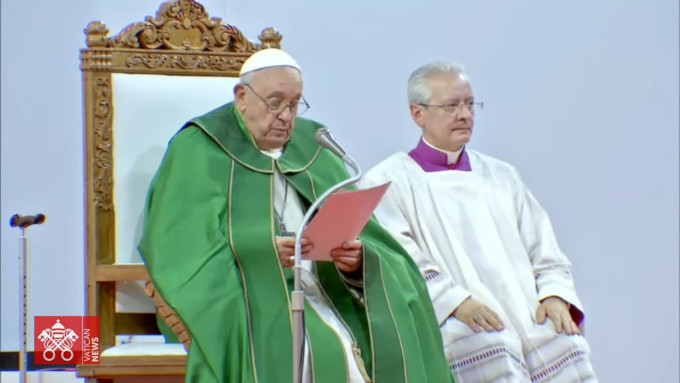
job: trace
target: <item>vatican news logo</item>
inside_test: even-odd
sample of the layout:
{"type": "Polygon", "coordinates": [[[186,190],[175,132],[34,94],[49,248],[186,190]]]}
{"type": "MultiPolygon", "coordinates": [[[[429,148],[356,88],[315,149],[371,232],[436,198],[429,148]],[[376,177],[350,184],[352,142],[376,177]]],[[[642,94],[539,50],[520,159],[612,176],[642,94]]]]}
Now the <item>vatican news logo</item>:
{"type": "Polygon", "coordinates": [[[99,364],[100,358],[99,317],[95,316],[35,316],[35,364],[99,364]]]}

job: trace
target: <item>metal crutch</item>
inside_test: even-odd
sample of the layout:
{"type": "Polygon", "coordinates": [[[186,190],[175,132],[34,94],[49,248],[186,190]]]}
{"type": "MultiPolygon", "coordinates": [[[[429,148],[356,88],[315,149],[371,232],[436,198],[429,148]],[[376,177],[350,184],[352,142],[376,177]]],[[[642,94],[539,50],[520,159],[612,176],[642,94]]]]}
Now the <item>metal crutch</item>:
{"type": "Polygon", "coordinates": [[[22,295],[20,302],[20,328],[21,338],[19,358],[20,383],[26,383],[27,379],[27,367],[28,363],[27,358],[27,311],[28,303],[27,280],[27,271],[28,259],[27,244],[26,229],[33,224],[42,224],[46,218],[44,214],[38,214],[34,216],[23,216],[16,214],[10,218],[10,227],[18,227],[21,229],[20,242],[19,265],[21,278],[20,279],[20,291],[22,295]]]}

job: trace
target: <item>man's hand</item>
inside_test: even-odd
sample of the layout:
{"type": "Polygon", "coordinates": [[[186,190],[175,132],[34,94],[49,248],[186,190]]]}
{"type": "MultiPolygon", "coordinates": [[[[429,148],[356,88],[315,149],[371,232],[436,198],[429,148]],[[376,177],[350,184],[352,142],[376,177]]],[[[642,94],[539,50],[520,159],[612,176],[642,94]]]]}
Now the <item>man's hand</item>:
{"type": "Polygon", "coordinates": [[[362,243],[358,239],[357,240],[345,242],[342,246],[332,250],[330,254],[337,268],[342,272],[349,273],[356,271],[361,266],[363,259],[363,254],[362,243]]]}
{"type": "MultiPolygon", "coordinates": [[[[277,235],[276,239],[277,249],[280,259],[281,263],[284,268],[294,266],[295,242],[295,237],[278,237],[277,235]]],[[[306,239],[307,238],[302,238],[301,242],[302,246],[302,257],[306,256],[313,248],[313,244],[306,239]]]]}
{"type": "Polygon", "coordinates": [[[465,323],[476,333],[480,332],[482,327],[486,332],[500,331],[504,329],[504,327],[498,315],[486,305],[470,297],[463,301],[454,311],[452,316],[465,323]]]}
{"type": "Polygon", "coordinates": [[[564,329],[564,333],[568,335],[580,334],[580,331],[578,327],[571,317],[568,304],[560,298],[555,296],[551,296],[543,300],[537,310],[536,317],[537,323],[544,324],[548,316],[554,323],[556,332],[561,333],[564,329]]]}

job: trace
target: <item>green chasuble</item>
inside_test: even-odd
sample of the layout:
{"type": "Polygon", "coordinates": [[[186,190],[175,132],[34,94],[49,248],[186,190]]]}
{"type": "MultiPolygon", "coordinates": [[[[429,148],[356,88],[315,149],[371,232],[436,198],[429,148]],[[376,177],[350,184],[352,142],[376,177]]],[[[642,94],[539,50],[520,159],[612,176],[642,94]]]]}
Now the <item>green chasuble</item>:
{"type": "MultiPolygon", "coordinates": [[[[274,240],[278,233],[273,206],[274,167],[278,168],[307,205],[333,185],[349,176],[342,161],[315,142],[314,132],[323,126],[309,120],[297,118],[293,132],[282,156],[277,161],[261,153],[239,126],[233,104],[227,104],[186,124],[172,139],[149,191],[143,236],[139,248],[153,282],[161,295],[177,313],[193,338],[188,359],[187,382],[247,382],[272,383],[292,381],[292,323],[290,295],[293,281],[291,269],[281,267],[274,240]]],[[[413,261],[387,232],[372,218],[360,236],[364,249],[363,275],[364,285],[364,305],[353,297],[333,263],[317,262],[316,274],[332,305],[351,331],[356,353],[363,362],[366,374],[376,383],[413,383],[452,382],[453,378],[445,358],[438,324],[423,280],[413,261]]],[[[306,303],[305,323],[310,342],[312,383],[347,383],[347,360],[338,336],[306,303]]]]}

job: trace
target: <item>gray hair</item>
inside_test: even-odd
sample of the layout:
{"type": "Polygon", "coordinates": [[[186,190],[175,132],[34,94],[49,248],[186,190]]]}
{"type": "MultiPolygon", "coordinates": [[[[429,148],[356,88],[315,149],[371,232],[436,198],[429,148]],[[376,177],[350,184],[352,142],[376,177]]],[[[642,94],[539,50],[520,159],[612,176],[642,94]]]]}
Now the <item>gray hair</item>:
{"type": "Polygon", "coordinates": [[[431,98],[431,91],[427,83],[428,78],[433,75],[440,74],[466,75],[463,67],[457,63],[438,61],[423,66],[413,71],[408,80],[408,100],[410,104],[428,104],[431,98]]]}
{"type": "Polygon", "coordinates": [[[239,80],[239,84],[242,85],[251,84],[255,76],[256,71],[251,71],[240,76],[239,80]]]}

